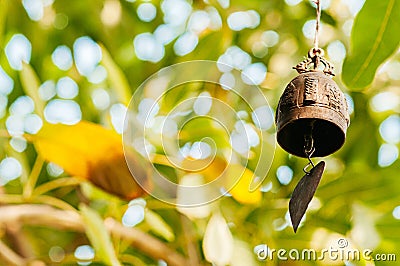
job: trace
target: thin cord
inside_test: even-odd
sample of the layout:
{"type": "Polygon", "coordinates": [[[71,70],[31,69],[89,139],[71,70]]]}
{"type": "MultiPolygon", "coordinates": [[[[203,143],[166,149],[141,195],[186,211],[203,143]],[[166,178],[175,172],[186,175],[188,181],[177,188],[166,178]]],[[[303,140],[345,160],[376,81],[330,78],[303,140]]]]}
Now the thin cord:
{"type": "Polygon", "coordinates": [[[314,48],[317,49],[319,48],[319,44],[318,35],[320,26],[321,8],[320,4],[320,0],[314,0],[313,2],[315,3],[317,7],[316,10],[317,17],[316,20],[316,26],[314,40],[314,48]]]}

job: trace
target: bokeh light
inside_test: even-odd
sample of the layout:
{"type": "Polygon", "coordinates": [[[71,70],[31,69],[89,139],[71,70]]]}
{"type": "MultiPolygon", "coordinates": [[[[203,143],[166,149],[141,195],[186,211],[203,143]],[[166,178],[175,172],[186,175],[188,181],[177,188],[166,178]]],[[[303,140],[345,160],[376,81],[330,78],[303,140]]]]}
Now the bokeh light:
{"type": "Polygon", "coordinates": [[[12,157],[5,157],[0,163],[0,186],[2,186],[15,179],[21,176],[22,172],[22,167],[20,162],[16,159],[12,157]]]}
{"type": "Polygon", "coordinates": [[[222,74],[219,80],[219,84],[220,83],[222,88],[226,90],[229,90],[235,87],[236,81],[235,76],[230,72],[226,72],[222,74]]]}
{"type": "Polygon", "coordinates": [[[272,47],[278,44],[279,40],[279,34],[275,31],[270,30],[262,33],[261,38],[261,39],[263,43],[266,47],[272,47]]]}
{"type": "Polygon", "coordinates": [[[110,111],[111,121],[113,126],[116,131],[120,134],[123,132],[124,126],[125,114],[126,116],[127,109],[125,105],[118,103],[120,104],[115,104],[111,106],[110,111]]]}
{"type": "Polygon", "coordinates": [[[84,36],[79,38],[75,41],[73,46],[75,63],[79,73],[85,76],[89,76],[95,69],[98,64],[102,59],[102,55],[100,46],[89,37],[84,36]]]}
{"type": "Polygon", "coordinates": [[[65,71],[70,69],[72,66],[73,62],[72,53],[69,47],[65,46],[66,45],[61,45],[56,48],[52,54],[52,60],[55,65],[60,69],[65,71]]]}
{"type": "Polygon", "coordinates": [[[71,100],[55,99],[49,102],[46,106],[44,110],[44,116],[47,121],[54,124],[59,123],[68,125],[72,125],[78,123],[82,118],[82,113],[79,104],[76,102],[71,100]]]}
{"type": "Polygon", "coordinates": [[[340,41],[337,40],[330,43],[327,48],[327,52],[330,60],[331,60],[334,62],[342,62],[344,59],[346,55],[346,49],[344,45],[341,41],[340,41]]]}
{"type": "Polygon", "coordinates": [[[5,95],[7,95],[11,93],[13,89],[14,85],[14,82],[12,78],[5,72],[1,66],[0,67],[0,94],[5,95]]]}
{"type": "Polygon", "coordinates": [[[395,219],[400,220],[400,206],[398,206],[394,208],[392,212],[392,214],[395,219]]]}
{"type": "Polygon", "coordinates": [[[154,32],[154,36],[157,42],[163,45],[167,45],[173,41],[180,33],[179,29],[168,24],[162,24],[158,26],[154,32]]]}
{"type": "Polygon", "coordinates": [[[44,11],[44,1],[40,0],[23,0],[22,3],[30,19],[34,21],[38,21],[41,19],[42,19],[44,11]]]}
{"type": "Polygon", "coordinates": [[[229,28],[235,31],[240,31],[247,28],[252,29],[256,28],[260,23],[260,15],[254,10],[251,10],[247,11],[241,11],[235,12],[229,15],[227,21],[229,28]]]}
{"type": "Polygon", "coordinates": [[[398,159],[399,155],[399,152],[398,147],[392,144],[382,144],[379,149],[378,156],[378,162],[379,166],[383,167],[387,167],[391,165],[398,159]]]}
{"type": "Polygon", "coordinates": [[[192,6],[187,2],[184,0],[163,0],[161,4],[161,8],[164,14],[164,21],[166,24],[170,24],[174,26],[178,26],[184,24],[187,20],[192,10],[192,6]]]}
{"type": "Polygon", "coordinates": [[[54,81],[52,80],[48,80],[41,84],[38,91],[39,92],[39,96],[42,100],[47,101],[53,98],[56,94],[56,85],[54,81]]]}
{"type": "Polygon", "coordinates": [[[259,85],[265,80],[267,72],[267,70],[266,66],[262,63],[255,63],[245,67],[241,75],[242,79],[246,84],[251,85],[259,85]]]}
{"type": "Polygon", "coordinates": [[[72,79],[69,77],[63,77],[58,80],[56,87],[56,92],[58,96],[59,97],[65,99],[71,99],[75,98],[78,94],[79,90],[77,83],[72,79]]]}
{"type": "Polygon", "coordinates": [[[208,13],[204,11],[194,11],[191,15],[188,22],[188,29],[193,32],[196,33],[200,33],[205,30],[209,26],[211,21],[210,17],[208,13]]]}
{"type": "Polygon", "coordinates": [[[382,112],[392,110],[396,110],[396,108],[399,108],[400,96],[390,91],[386,91],[376,94],[375,97],[374,95],[370,101],[372,109],[377,112],[382,112]]]}
{"type": "Polygon", "coordinates": [[[379,128],[379,131],[382,137],[387,143],[396,144],[400,142],[400,116],[398,115],[391,115],[382,122],[379,128]]]}
{"type": "Polygon", "coordinates": [[[92,262],[89,262],[94,259],[95,255],[95,251],[94,250],[91,246],[87,245],[80,245],[82,246],[78,246],[75,250],[74,255],[78,260],[82,260],[80,261],[78,261],[78,265],[88,265],[92,262]]]}
{"type": "Polygon", "coordinates": [[[50,176],[57,177],[64,173],[64,170],[59,166],[51,162],[49,162],[46,167],[46,169],[48,173],[50,176]]]}
{"type": "Polygon", "coordinates": [[[142,222],[144,218],[145,214],[144,208],[142,205],[138,204],[131,204],[128,208],[124,214],[122,218],[122,224],[127,227],[133,227],[142,222]]]}
{"type": "Polygon", "coordinates": [[[12,148],[16,151],[21,153],[21,152],[25,151],[25,150],[27,146],[27,140],[22,137],[12,137],[10,141],[10,144],[12,148]]]}
{"type": "Polygon", "coordinates": [[[63,248],[59,246],[54,246],[50,248],[49,253],[49,258],[54,262],[61,262],[65,257],[65,252],[63,248]]]}
{"type": "Polygon", "coordinates": [[[143,33],[142,34],[138,34],[134,39],[134,45],[136,56],[140,59],[144,61],[149,61],[154,63],[158,62],[164,57],[165,51],[163,45],[159,42],[157,40],[152,33],[143,33]]]}
{"type": "Polygon", "coordinates": [[[253,111],[251,115],[253,121],[256,126],[261,129],[264,130],[270,129],[274,122],[274,111],[268,106],[260,106],[253,111]]]}
{"type": "Polygon", "coordinates": [[[183,56],[188,54],[192,52],[196,47],[198,43],[198,36],[192,32],[186,32],[180,36],[177,40],[174,45],[174,50],[175,54],[179,56],[183,56]]]}
{"type": "Polygon", "coordinates": [[[276,174],[277,177],[279,182],[283,185],[287,185],[292,181],[293,175],[293,171],[289,166],[283,165],[278,168],[276,174]]]}
{"type": "Polygon", "coordinates": [[[193,108],[194,112],[198,115],[203,116],[208,114],[212,106],[212,98],[209,92],[203,92],[197,97],[194,103],[193,108]]]}
{"type": "Polygon", "coordinates": [[[138,16],[140,19],[141,20],[145,22],[149,22],[153,20],[156,16],[157,14],[157,10],[155,6],[151,3],[143,3],[138,6],[137,11],[138,16]]]}
{"type": "Polygon", "coordinates": [[[91,95],[93,103],[97,109],[102,110],[104,110],[108,108],[110,104],[110,98],[109,94],[105,89],[99,88],[93,91],[91,95]]]}
{"type": "Polygon", "coordinates": [[[12,37],[5,47],[5,52],[9,63],[12,68],[16,70],[22,70],[22,63],[29,63],[31,58],[32,46],[29,40],[22,34],[16,34],[12,36],[12,37]]]}

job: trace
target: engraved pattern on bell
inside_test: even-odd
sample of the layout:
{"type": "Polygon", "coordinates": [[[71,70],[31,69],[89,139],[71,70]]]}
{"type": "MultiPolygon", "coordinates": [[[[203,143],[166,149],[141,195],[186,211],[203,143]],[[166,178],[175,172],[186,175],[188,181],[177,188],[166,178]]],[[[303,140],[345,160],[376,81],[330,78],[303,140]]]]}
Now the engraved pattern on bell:
{"type": "Polygon", "coordinates": [[[299,75],[288,84],[281,97],[278,106],[276,114],[277,134],[277,141],[283,149],[290,153],[300,157],[307,157],[304,152],[304,135],[311,134],[314,141],[315,151],[311,157],[321,157],[329,155],[341,148],[344,143],[348,126],[350,121],[347,103],[344,95],[335,82],[329,77],[321,71],[311,71],[299,75]]]}

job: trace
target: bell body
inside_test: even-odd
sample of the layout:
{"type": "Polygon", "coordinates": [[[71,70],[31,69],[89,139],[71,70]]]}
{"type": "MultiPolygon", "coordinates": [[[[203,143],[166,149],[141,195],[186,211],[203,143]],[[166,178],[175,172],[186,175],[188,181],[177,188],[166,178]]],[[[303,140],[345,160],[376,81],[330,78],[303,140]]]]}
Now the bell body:
{"type": "Polygon", "coordinates": [[[277,134],[277,141],[283,149],[290,153],[300,157],[307,157],[304,150],[305,140],[305,135],[311,135],[315,150],[311,157],[321,157],[329,155],[341,148],[344,143],[349,122],[348,106],[344,95],[335,82],[328,76],[322,72],[318,71],[311,71],[299,75],[288,84],[281,97],[278,106],[276,114],[277,134]]]}

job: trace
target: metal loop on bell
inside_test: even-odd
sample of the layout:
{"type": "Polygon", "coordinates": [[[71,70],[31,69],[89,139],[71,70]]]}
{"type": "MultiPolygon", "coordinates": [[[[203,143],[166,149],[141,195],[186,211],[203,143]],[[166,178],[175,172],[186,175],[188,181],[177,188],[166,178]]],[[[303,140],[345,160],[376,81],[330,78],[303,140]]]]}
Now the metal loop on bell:
{"type": "Polygon", "coordinates": [[[310,58],[319,57],[324,57],[324,50],[320,48],[311,48],[308,53],[308,57],[310,58]]]}
{"type": "Polygon", "coordinates": [[[327,75],[334,76],[335,76],[334,72],[334,68],[332,64],[327,60],[324,57],[324,50],[318,47],[317,49],[316,47],[310,49],[307,55],[307,58],[298,64],[294,67],[293,68],[300,74],[316,71],[320,71],[327,75]],[[320,70],[318,70],[318,66],[319,66],[321,62],[324,66],[324,68],[320,70]]]}

